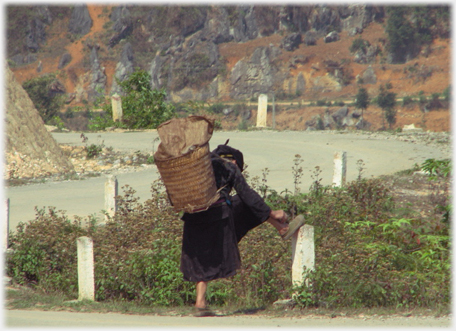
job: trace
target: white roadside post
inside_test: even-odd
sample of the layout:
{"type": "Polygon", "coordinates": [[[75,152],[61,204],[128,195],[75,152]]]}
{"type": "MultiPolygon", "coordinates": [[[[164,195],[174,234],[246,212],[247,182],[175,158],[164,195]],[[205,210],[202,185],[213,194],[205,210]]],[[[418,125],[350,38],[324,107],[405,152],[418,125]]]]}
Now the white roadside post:
{"type": "Polygon", "coordinates": [[[335,152],[334,155],[334,167],[333,180],[332,182],[334,187],[341,187],[345,185],[346,179],[346,174],[347,166],[346,168],[347,157],[347,153],[345,152],[335,152]]]}
{"type": "Polygon", "coordinates": [[[77,238],[78,273],[78,294],[79,292],[78,300],[89,300],[94,301],[95,299],[94,268],[93,245],[93,240],[88,237],[85,236],[77,238]]]}
{"type": "Polygon", "coordinates": [[[304,270],[309,271],[313,271],[315,268],[315,255],[314,232],[314,227],[305,223],[291,238],[292,242],[292,284],[295,286],[299,286],[303,285],[304,279],[303,274],[304,270]]]}
{"type": "Polygon", "coordinates": [[[117,203],[115,198],[118,194],[118,182],[116,176],[110,175],[107,176],[107,180],[105,183],[105,210],[107,214],[105,217],[105,220],[108,220],[109,217],[113,217],[115,214],[117,210],[117,203]]]}
{"type": "Polygon", "coordinates": [[[113,121],[116,122],[118,121],[121,122],[123,117],[123,112],[122,107],[121,98],[118,94],[114,94],[111,98],[112,107],[113,117],[113,121]]]}
{"type": "Polygon", "coordinates": [[[4,227],[5,233],[4,231],[3,244],[2,242],[3,248],[3,252],[6,252],[8,248],[9,244],[9,210],[10,200],[9,198],[5,200],[5,208],[4,221],[5,219],[4,227]]]}
{"type": "Polygon", "coordinates": [[[267,102],[268,98],[266,94],[260,94],[258,98],[258,107],[257,122],[256,127],[266,127],[267,117],[267,102]]]}

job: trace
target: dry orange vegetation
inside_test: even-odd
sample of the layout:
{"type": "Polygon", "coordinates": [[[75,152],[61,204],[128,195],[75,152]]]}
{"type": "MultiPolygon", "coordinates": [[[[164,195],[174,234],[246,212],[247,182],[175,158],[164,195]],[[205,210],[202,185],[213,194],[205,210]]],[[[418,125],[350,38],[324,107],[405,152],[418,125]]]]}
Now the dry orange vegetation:
{"type": "MultiPolygon", "coordinates": [[[[422,90],[427,97],[434,93],[442,93],[450,84],[450,69],[451,41],[448,39],[434,40],[429,56],[421,55],[405,64],[380,64],[380,56],[377,57],[377,62],[372,65],[377,76],[377,85],[364,85],[372,98],[377,95],[381,84],[391,83],[393,92],[400,98],[404,96],[415,96],[422,90]],[[423,66],[432,68],[432,75],[423,81],[418,81],[414,78],[406,78],[406,69],[411,66],[418,68],[423,66]]],[[[74,42],[69,41],[64,20],[50,27],[48,33],[49,38],[46,46],[47,50],[64,47],[72,56],[72,62],[65,68],[66,74],[59,75],[69,94],[76,91],[78,82],[87,71],[83,64],[84,58],[89,51],[85,43],[90,41],[100,46],[99,54],[108,53],[107,46],[99,40],[104,25],[109,19],[109,15],[103,13],[103,8],[112,6],[90,5],[88,7],[93,23],[91,32],[74,42]]],[[[286,65],[293,56],[302,55],[308,58],[308,62],[289,69],[292,76],[296,76],[301,72],[316,77],[326,75],[324,61],[331,60],[339,62],[344,61],[346,67],[354,77],[363,72],[369,65],[355,63],[349,49],[353,42],[358,36],[350,37],[346,32],[342,32],[340,41],[326,44],[321,38],[314,47],[301,44],[299,48],[292,52],[283,51],[278,60],[286,65]]],[[[395,128],[410,124],[432,131],[450,131],[450,112],[448,108],[423,114],[418,107],[405,108],[399,103],[395,128]]],[[[227,43],[219,45],[220,54],[226,62],[228,72],[240,59],[250,56],[257,47],[271,45],[279,46],[283,36],[277,34],[243,43],[227,43]]],[[[305,129],[305,122],[324,111],[325,107],[304,107],[296,109],[299,100],[294,100],[295,106],[279,113],[276,118],[278,129],[305,129]]],[[[352,83],[338,91],[314,92],[308,91],[300,97],[301,102],[321,100],[353,100],[360,86],[356,84],[353,77],[352,83]]],[[[381,45],[381,40],[385,39],[384,28],[380,23],[371,23],[360,36],[374,45],[381,45]]],[[[37,62],[26,66],[12,69],[20,83],[37,76],[37,62]]],[[[365,119],[373,124],[372,129],[381,128],[381,109],[370,105],[365,114],[365,119]]],[[[55,52],[59,55],[40,57],[44,72],[58,72],[58,64],[61,53],[55,52]]],[[[107,91],[111,86],[117,61],[104,60],[101,55],[101,61],[107,76],[107,91]]],[[[225,128],[234,128],[235,123],[231,120],[222,123],[225,128]]],[[[329,110],[334,111],[338,107],[332,106],[329,110]]],[[[70,106],[79,105],[74,103],[70,106]]]]}

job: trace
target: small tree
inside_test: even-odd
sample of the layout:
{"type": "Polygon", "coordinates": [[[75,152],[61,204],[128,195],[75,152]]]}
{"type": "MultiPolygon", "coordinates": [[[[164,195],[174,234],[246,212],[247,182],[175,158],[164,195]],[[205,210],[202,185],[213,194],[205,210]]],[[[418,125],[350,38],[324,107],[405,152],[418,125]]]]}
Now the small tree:
{"type": "Polygon", "coordinates": [[[53,119],[58,113],[63,103],[63,93],[53,93],[51,90],[52,85],[57,81],[55,74],[47,74],[42,76],[31,79],[24,82],[22,86],[29,96],[44,122],[47,123],[53,119]]]}
{"type": "Polygon", "coordinates": [[[396,94],[392,92],[389,92],[387,88],[381,84],[380,88],[380,92],[377,98],[377,103],[379,107],[381,107],[384,112],[384,118],[388,123],[391,130],[392,125],[395,124],[396,120],[396,111],[394,108],[396,104],[396,94]]]}
{"type": "Polygon", "coordinates": [[[363,113],[365,109],[367,109],[368,106],[370,102],[369,100],[369,96],[367,90],[364,88],[360,88],[355,98],[356,98],[355,103],[355,107],[356,107],[362,110],[361,119],[363,119],[363,113]]]}
{"type": "Polygon", "coordinates": [[[166,101],[166,93],[164,89],[157,90],[151,88],[150,80],[151,80],[150,74],[143,70],[137,69],[124,81],[118,83],[123,91],[122,101],[123,117],[122,124],[128,128],[155,128],[162,123],[170,119],[174,116],[174,106],[166,101]]]}

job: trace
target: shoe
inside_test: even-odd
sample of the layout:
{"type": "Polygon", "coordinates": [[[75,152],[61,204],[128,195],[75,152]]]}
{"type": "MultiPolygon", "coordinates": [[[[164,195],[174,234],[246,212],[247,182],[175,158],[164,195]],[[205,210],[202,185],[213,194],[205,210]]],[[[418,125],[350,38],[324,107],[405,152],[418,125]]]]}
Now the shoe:
{"type": "Polygon", "coordinates": [[[217,316],[217,313],[208,308],[196,308],[196,313],[193,315],[196,317],[206,317],[217,316]]]}
{"type": "Polygon", "coordinates": [[[286,240],[290,238],[300,227],[304,225],[305,222],[304,217],[303,215],[297,215],[289,224],[289,228],[287,232],[281,235],[284,240],[286,240]]]}

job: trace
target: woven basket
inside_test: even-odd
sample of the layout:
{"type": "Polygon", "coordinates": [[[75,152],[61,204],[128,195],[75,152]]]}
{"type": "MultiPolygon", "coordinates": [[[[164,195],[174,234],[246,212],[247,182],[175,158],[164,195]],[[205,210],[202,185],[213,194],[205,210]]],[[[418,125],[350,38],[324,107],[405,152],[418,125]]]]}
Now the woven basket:
{"type": "Polygon", "coordinates": [[[177,157],[165,159],[160,159],[156,158],[155,162],[166,188],[170,202],[177,212],[183,211],[188,213],[192,213],[196,210],[200,211],[205,210],[212,204],[218,200],[220,196],[217,190],[209,152],[209,144],[207,143],[183,155],[177,157]]]}

